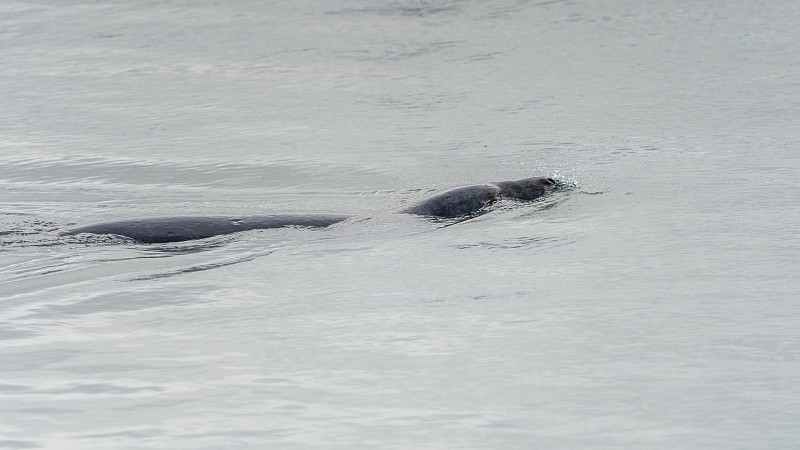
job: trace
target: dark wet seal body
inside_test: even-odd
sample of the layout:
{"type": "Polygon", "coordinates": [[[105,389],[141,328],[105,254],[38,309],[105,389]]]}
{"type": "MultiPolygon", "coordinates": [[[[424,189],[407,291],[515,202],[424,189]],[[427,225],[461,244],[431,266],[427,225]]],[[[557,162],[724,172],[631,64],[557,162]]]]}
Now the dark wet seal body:
{"type": "Polygon", "coordinates": [[[153,217],[96,223],[72,229],[60,235],[74,235],[84,233],[117,235],[127,237],[143,243],[164,243],[198,239],[256,229],[278,228],[292,226],[320,228],[329,226],[346,219],[350,216],[311,214],[277,214],[240,217],[216,216],[185,216],[153,217]]]}
{"type": "Polygon", "coordinates": [[[490,204],[502,199],[533,200],[542,196],[553,190],[557,184],[553,178],[538,177],[512,181],[507,181],[456,188],[442,193],[428,199],[403,211],[412,214],[448,218],[458,217],[473,213],[490,204]]]}
{"type": "MultiPolygon", "coordinates": [[[[240,217],[218,216],[187,216],[153,217],[97,223],[75,228],[62,233],[60,235],[74,235],[84,233],[117,235],[130,238],[143,243],[162,243],[192,240],[256,229],[282,228],[290,226],[323,228],[345,220],[351,216],[339,215],[309,214],[275,214],[240,217]]],[[[556,185],[555,179],[540,177],[456,188],[434,196],[401,212],[431,217],[452,218],[471,214],[500,199],[534,200],[551,191],[556,185]]]]}

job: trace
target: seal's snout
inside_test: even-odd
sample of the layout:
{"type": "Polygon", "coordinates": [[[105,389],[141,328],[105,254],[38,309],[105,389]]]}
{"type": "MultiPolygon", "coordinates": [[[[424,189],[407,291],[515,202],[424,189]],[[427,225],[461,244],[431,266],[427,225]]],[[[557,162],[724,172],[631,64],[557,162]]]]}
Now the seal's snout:
{"type": "Polygon", "coordinates": [[[546,178],[545,180],[551,185],[556,185],[557,183],[555,179],[551,178],[546,178]]]}

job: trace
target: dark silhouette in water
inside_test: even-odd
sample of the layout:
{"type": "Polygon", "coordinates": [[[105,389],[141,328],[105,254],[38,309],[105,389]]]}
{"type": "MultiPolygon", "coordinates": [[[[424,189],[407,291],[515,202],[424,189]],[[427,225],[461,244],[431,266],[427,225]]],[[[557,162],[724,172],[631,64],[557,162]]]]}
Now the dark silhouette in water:
{"type": "Polygon", "coordinates": [[[83,226],[61,233],[61,235],[72,235],[84,233],[117,235],[127,237],[143,243],[161,243],[191,240],[256,229],[278,228],[290,226],[317,227],[325,227],[344,220],[351,216],[312,214],[275,214],[238,217],[224,216],[181,216],[151,217],[96,223],[83,226]]]}
{"type": "MultiPolygon", "coordinates": [[[[255,229],[279,228],[290,226],[312,227],[317,228],[326,227],[351,217],[342,215],[308,214],[273,214],[241,217],[217,216],[183,216],[153,217],[96,223],[72,229],[61,233],[61,235],[74,235],[84,233],[117,235],[127,237],[143,243],[161,243],[191,240],[255,229]]],[[[556,185],[556,181],[550,178],[538,177],[512,181],[500,182],[456,188],[434,196],[402,211],[406,213],[432,217],[453,218],[472,214],[494,202],[503,199],[532,200],[540,197],[551,191],[556,185]]]]}
{"type": "Polygon", "coordinates": [[[532,200],[540,197],[551,191],[556,185],[556,181],[551,178],[538,177],[512,181],[507,181],[456,188],[449,190],[425,200],[401,212],[427,216],[450,218],[467,215],[475,212],[488,205],[504,198],[523,200],[532,200]]]}

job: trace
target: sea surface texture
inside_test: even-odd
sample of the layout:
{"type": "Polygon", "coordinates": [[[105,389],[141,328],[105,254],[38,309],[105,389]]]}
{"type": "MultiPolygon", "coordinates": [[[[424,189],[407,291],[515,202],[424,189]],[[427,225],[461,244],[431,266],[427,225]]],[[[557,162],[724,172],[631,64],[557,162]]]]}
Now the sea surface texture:
{"type": "Polygon", "coordinates": [[[598,448],[799,448],[800,434],[800,1],[521,0],[335,1],[185,0],[148,1],[4,0],[0,4],[0,448],[100,449],[271,448],[598,448]],[[326,229],[291,228],[255,231],[180,243],[147,245],[112,236],[59,237],[58,231],[96,221],[163,215],[245,215],[274,213],[350,214],[355,217],[326,229]],[[563,187],[540,202],[501,201],[468,221],[430,220],[396,212],[446,188],[535,176],[557,177],[563,187]]]}

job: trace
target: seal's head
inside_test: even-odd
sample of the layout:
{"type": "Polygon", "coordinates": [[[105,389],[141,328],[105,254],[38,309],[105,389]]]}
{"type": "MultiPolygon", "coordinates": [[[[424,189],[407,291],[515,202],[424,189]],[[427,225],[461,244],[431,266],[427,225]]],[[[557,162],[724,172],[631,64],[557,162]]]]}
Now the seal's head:
{"type": "Polygon", "coordinates": [[[556,187],[557,183],[553,178],[541,177],[535,177],[533,178],[528,178],[515,181],[506,181],[493,183],[501,189],[501,195],[506,198],[511,198],[523,200],[532,200],[542,196],[550,192],[556,187]]]}

